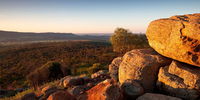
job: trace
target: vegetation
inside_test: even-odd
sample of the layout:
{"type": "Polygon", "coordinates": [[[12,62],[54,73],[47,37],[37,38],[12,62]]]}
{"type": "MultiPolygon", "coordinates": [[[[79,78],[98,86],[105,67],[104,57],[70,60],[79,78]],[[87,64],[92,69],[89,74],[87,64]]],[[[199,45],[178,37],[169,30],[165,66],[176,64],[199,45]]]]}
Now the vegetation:
{"type": "Polygon", "coordinates": [[[78,41],[75,41],[71,42],[66,42],[44,43],[38,43],[25,45],[21,45],[10,47],[2,47],[0,50],[0,88],[7,89],[13,89],[18,88],[25,87],[29,85],[27,79],[26,81],[26,76],[31,72],[39,68],[45,64],[49,61],[62,62],[66,65],[65,66],[69,68],[72,75],[86,74],[90,74],[88,70],[92,70],[93,66],[93,64],[98,63],[100,63],[102,67],[103,66],[107,67],[116,55],[112,50],[110,43],[106,42],[78,41]],[[83,68],[85,72],[80,72],[83,68]]]}
{"type": "Polygon", "coordinates": [[[28,73],[27,79],[32,86],[34,86],[35,90],[36,88],[36,87],[43,84],[43,83],[52,81],[56,79],[58,79],[64,77],[64,70],[68,70],[63,68],[65,67],[63,66],[61,66],[61,64],[57,62],[49,62],[47,63],[41,67],[40,67],[36,69],[32,72],[29,75],[28,73]]]}
{"type": "MultiPolygon", "coordinates": [[[[34,86],[46,84],[51,84],[53,80],[55,80],[67,75],[84,75],[89,76],[99,70],[103,69],[108,69],[108,66],[115,57],[122,55],[128,51],[137,48],[145,48],[149,47],[146,38],[144,34],[132,34],[128,29],[118,28],[115,30],[115,34],[110,37],[111,45],[109,42],[79,41],[57,42],[36,43],[28,44],[21,44],[14,46],[15,45],[10,46],[6,45],[2,46],[0,44],[0,89],[13,89],[27,87],[31,86],[31,84],[34,86]]],[[[18,94],[11,98],[12,99],[21,97],[24,94],[34,91],[31,87],[30,89],[18,94]]],[[[5,98],[5,100],[9,100],[10,98],[5,98]]],[[[10,93],[13,95],[14,93],[10,93]]]]}
{"type": "Polygon", "coordinates": [[[113,51],[118,53],[123,54],[126,52],[136,48],[144,48],[149,47],[148,44],[146,37],[144,34],[132,34],[129,30],[122,28],[117,28],[114,33],[110,38],[111,43],[113,47],[113,51]]]}
{"type": "Polygon", "coordinates": [[[108,68],[108,65],[104,65],[100,63],[95,63],[92,65],[83,65],[75,69],[74,73],[76,73],[78,75],[84,75],[89,76],[94,73],[98,71],[99,70],[103,70],[108,68]]]}
{"type": "MultiPolygon", "coordinates": [[[[35,93],[38,95],[42,94],[41,93],[41,91],[39,89],[35,90],[34,88],[30,88],[22,92],[20,92],[11,97],[7,96],[4,98],[0,98],[0,100],[18,100],[26,94],[34,92],[35,93]]],[[[55,85],[58,84],[58,80],[54,80],[56,81],[52,81],[42,85],[41,87],[51,86],[55,86],[59,88],[60,89],[64,89],[64,87],[55,85]]]]}

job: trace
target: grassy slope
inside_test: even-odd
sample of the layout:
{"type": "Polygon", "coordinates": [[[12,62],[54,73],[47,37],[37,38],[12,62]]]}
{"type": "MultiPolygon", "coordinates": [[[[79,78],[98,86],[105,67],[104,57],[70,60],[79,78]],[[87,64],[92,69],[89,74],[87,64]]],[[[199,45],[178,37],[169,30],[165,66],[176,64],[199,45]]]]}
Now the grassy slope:
{"type": "Polygon", "coordinates": [[[81,70],[81,66],[84,66],[89,67],[96,63],[99,63],[105,66],[109,64],[115,56],[115,55],[112,51],[111,45],[109,43],[101,42],[81,42],[75,41],[77,42],[68,42],[46,43],[40,43],[25,45],[21,45],[10,47],[1,47],[0,52],[0,88],[16,88],[28,85],[25,78],[27,74],[49,61],[59,60],[63,60],[72,70],[74,75],[80,74],[80,72],[78,72],[74,69],[79,68],[79,70],[81,70]]]}

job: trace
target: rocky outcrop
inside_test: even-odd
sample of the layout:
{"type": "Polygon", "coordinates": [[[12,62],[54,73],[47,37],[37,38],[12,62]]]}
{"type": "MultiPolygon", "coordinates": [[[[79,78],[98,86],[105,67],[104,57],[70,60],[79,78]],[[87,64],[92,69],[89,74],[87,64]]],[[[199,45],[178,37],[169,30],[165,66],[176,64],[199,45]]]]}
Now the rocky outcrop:
{"type": "Polygon", "coordinates": [[[122,95],[119,87],[115,81],[113,80],[108,79],[98,84],[89,90],[85,92],[85,93],[78,97],[78,100],[122,100],[122,95]]]}
{"type": "Polygon", "coordinates": [[[136,99],[136,98],[144,93],[144,90],[142,86],[137,82],[133,80],[129,79],[127,80],[121,85],[121,89],[123,93],[124,98],[126,98],[126,100],[132,100],[136,99]]]}
{"type": "Polygon", "coordinates": [[[124,81],[128,79],[132,79],[137,81],[138,82],[142,85],[146,92],[152,92],[155,87],[156,84],[158,71],[161,66],[164,66],[170,64],[171,60],[168,59],[160,55],[153,50],[151,49],[137,49],[126,53],[123,57],[123,59],[120,65],[119,70],[119,80],[122,85],[124,81]]]}
{"type": "Polygon", "coordinates": [[[193,67],[193,66],[188,65],[178,62],[174,61],[168,66],[160,68],[158,76],[158,80],[157,85],[160,91],[165,92],[168,94],[185,99],[191,100],[195,100],[200,97],[200,93],[199,89],[200,83],[199,85],[200,79],[200,72],[198,67],[198,69],[193,67]]]}
{"type": "Polygon", "coordinates": [[[136,99],[137,100],[183,100],[179,98],[178,98],[165,95],[161,94],[147,93],[145,93],[145,94],[136,99]]]}
{"type": "Polygon", "coordinates": [[[184,15],[178,16],[174,16],[169,18],[152,21],[148,27],[146,34],[150,45],[153,48],[160,54],[173,59],[190,64],[200,67],[200,20],[200,13],[196,14],[184,15]]]}
{"type": "Polygon", "coordinates": [[[119,66],[122,60],[122,57],[118,57],[114,59],[113,60],[112,62],[109,66],[109,72],[112,79],[118,80],[118,72],[119,66]]]}
{"type": "Polygon", "coordinates": [[[49,96],[47,100],[76,100],[75,97],[74,97],[66,91],[58,91],[54,93],[49,96]]]}
{"type": "MultiPolygon", "coordinates": [[[[119,57],[115,58],[109,66],[109,73],[105,70],[101,70],[91,75],[91,77],[71,76],[67,76],[61,79],[54,83],[58,85],[50,86],[44,86],[39,93],[35,94],[43,93],[38,97],[33,93],[27,94],[22,97],[23,100],[39,100],[83,100],[149,100],[200,100],[200,57],[199,59],[200,51],[200,14],[192,14],[190,15],[176,16],[166,19],[161,19],[151,22],[148,28],[147,32],[147,36],[150,44],[155,50],[151,49],[135,49],[126,53],[123,57],[119,57]]],[[[38,70],[35,76],[29,78],[34,79],[42,79],[49,76],[51,72],[46,73],[42,73],[50,68],[42,68],[43,70],[38,70]]],[[[34,84],[38,84],[39,80],[33,80],[34,84]]],[[[1,93],[6,91],[0,91],[1,93]]]]}

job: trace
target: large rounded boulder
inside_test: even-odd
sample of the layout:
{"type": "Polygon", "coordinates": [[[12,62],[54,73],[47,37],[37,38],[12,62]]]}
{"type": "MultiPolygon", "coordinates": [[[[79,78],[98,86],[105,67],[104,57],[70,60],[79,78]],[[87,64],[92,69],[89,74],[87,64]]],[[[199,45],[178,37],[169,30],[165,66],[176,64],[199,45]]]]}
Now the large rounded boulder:
{"type": "Polygon", "coordinates": [[[164,56],[183,62],[194,65],[200,67],[200,13],[196,13],[198,14],[183,15],[177,16],[173,16],[169,18],[152,21],[148,27],[146,34],[150,45],[153,48],[159,53],[164,56]]]}
{"type": "Polygon", "coordinates": [[[140,83],[146,92],[151,92],[153,91],[156,84],[157,76],[158,72],[160,67],[163,66],[170,64],[171,60],[162,56],[157,53],[152,49],[136,49],[126,53],[123,57],[123,59],[120,65],[119,70],[119,80],[122,85],[127,79],[132,79],[140,83]]]}

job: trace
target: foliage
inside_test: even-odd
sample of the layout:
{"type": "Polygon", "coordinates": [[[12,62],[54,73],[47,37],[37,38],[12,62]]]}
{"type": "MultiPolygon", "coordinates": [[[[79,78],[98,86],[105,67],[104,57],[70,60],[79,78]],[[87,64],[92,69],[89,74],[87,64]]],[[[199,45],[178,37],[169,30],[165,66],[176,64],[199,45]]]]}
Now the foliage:
{"type": "Polygon", "coordinates": [[[112,60],[112,59],[116,57],[116,55],[112,50],[111,44],[107,42],[103,42],[81,41],[70,41],[69,42],[65,42],[43,43],[37,43],[26,45],[27,44],[22,45],[12,46],[8,47],[8,46],[4,48],[4,47],[0,48],[0,88],[7,89],[11,89],[20,88],[28,85],[26,78],[27,75],[35,70],[49,61],[63,62],[66,66],[68,68],[71,70],[72,75],[77,75],[82,74],[82,72],[78,73],[73,73],[73,70],[87,66],[87,67],[91,66],[95,63],[100,63],[103,65],[109,65],[112,60]]]}
{"type": "Polygon", "coordinates": [[[31,89],[28,89],[22,92],[17,93],[16,95],[12,97],[8,97],[2,98],[0,100],[18,100],[23,96],[26,94],[34,92],[34,89],[30,88],[31,89]]]}
{"type": "Polygon", "coordinates": [[[141,48],[148,47],[148,43],[145,35],[143,34],[132,34],[129,30],[122,28],[117,28],[114,32],[114,33],[110,38],[111,43],[113,47],[113,51],[119,53],[123,54],[124,53],[133,49],[137,48],[141,48]]]}
{"type": "Polygon", "coordinates": [[[48,62],[42,66],[36,69],[32,72],[29,72],[31,73],[27,75],[27,79],[32,86],[34,86],[35,89],[37,86],[42,84],[46,82],[52,81],[56,79],[58,79],[65,76],[64,75],[64,74],[62,70],[61,71],[61,67],[62,67],[60,63],[56,62],[55,62],[49,61],[51,62],[48,62]]]}
{"type": "Polygon", "coordinates": [[[81,66],[75,69],[75,73],[78,75],[85,74],[83,75],[90,76],[94,73],[100,70],[103,70],[108,69],[108,65],[104,65],[100,63],[94,63],[93,65],[89,65],[81,66]]]}

